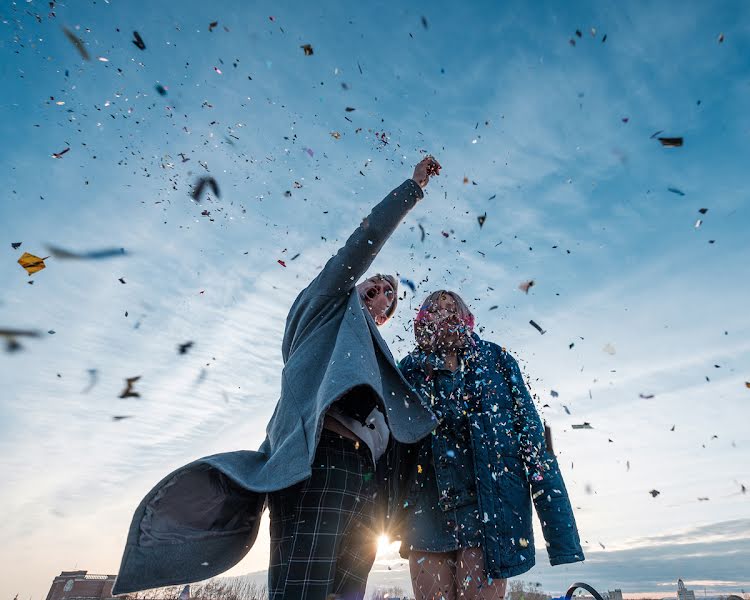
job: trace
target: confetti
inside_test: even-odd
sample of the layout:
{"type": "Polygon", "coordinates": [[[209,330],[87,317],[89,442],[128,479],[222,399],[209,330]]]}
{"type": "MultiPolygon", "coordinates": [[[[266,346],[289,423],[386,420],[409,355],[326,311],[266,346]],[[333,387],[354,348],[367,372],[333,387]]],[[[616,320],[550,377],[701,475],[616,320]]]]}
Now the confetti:
{"type": "Polygon", "coordinates": [[[196,182],[195,186],[191,195],[192,199],[199,202],[206,185],[210,187],[216,197],[220,197],[220,193],[218,184],[214,178],[210,176],[205,176],[199,178],[196,182]]]}
{"type": "Polygon", "coordinates": [[[283,260],[279,259],[278,261],[277,259],[278,265],[279,263],[282,267],[286,267],[287,266],[283,260]]]}
{"type": "Polygon", "coordinates": [[[518,288],[527,294],[528,294],[529,289],[535,285],[535,284],[534,280],[530,280],[520,283],[518,287],[518,288]]]}
{"type": "Polygon", "coordinates": [[[309,44],[305,44],[300,46],[303,50],[305,56],[310,56],[314,54],[313,47],[309,44]]]}
{"type": "Polygon", "coordinates": [[[57,246],[47,245],[47,248],[51,255],[58,259],[75,259],[96,260],[110,258],[127,254],[124,248],[113,248],[79,253],[66,250],[57,246]]]}
{"type": "Polygon", "coordinates": [[[657,138],[664,147],[679,147],[683,146],[683,137],[660,137],[657,138]]]}
{"type": "Polygon", "coordinates": [[[132,415],[117,415],[112,417],[113,421],[120,421],[126,419],[133,418],[132,415]]]}
{"type": "Polygon", "coordinates": [[[723,43],[724,41],[724,34],[722,33],[720,33],[718,37],[718,43],[723,43]]]}
{"type": "Polygon", "coordinates": [[[70,30],[63,26],[62,28],[64,33],[68,39],[75,47],[81,56],[84,60],[88,61],[90,60],[90,56],[86,49],[83,41],[70,30]]]}
{"type": "Polygon", "coordinates": [[[12,248],[14,249],[18,249],[22,244],[22,242],[18,242],[16,243],[11,243],[12,248]]]}
{"type": "Polygon", "coordinates": [[[28,272],[29,276],[47,267],[43,261],[50,257],[41,258],[27,252],[26,252],[16,261],[28,272]]]}
{"type": "Polygon", "coordinates": [[[339,132],[334,131],[329,134],[335,139],[340,139],[341,135],[339,132]]]}
{"type": "Polygon", "coordinates": [[[133,390],[133,384],[137,382],[142,376],[135,376],[137,377],[126,378],[126,386],[122,393],[119,396],[119,398],[135,397],[139,398],[141,394],[133,390]]]}
{"type": "Polygon", "coordinates": [[[669,191],[680,196],[685,196],[685,193],[679,189],[677,188],[670,187],[666,189],[669,191]]]}
{"type": "Polygon", "coordinates": [[[421,234],[421,242],[424,242],[426,234],[425,231],[424,227],[420,224],[418,224],[419,229],[421,234]]]}
{"type": "Polygon", "coordinates": [[[146,46],[141,36],[140,35],[137,31],[133,31],[133,35],[134,39],[132,40],[131,40],[133,44],[141,50],[145,50],[146,46]]]}
{"type": "Polygon", "coordinates": [[[649,492],[654,498],[660,494],[660,491],[656,490],[657,489],[653,489],[649,492]]]}
{"type": "Polygon", "coordinates": [[[695,224],[694,226],[696,229],[700,227],[702,225],[703,221],[700,219],[698,219],[695,224]]]}
{"type": "Polygon", "coordinates": [[[573,424],[572,427],[574,429],[593,429],[593,427],[587,422],[582,423],[584,424],[573,424]]]}
{"type": "Polygon", "coordinates": [[[543,334],[547,332],[541,328],[534,320],[530,320],[529,323],[543,335],[543,334]]]}
{"type": "Polygon", "coordinates": [[[68,147],[63,150],[62,151],[57,153],[53,153],[51,156],[56,159],[60,159],[65,154],[70,151],[70,147],[68,147]]]}
{"type": "Polygon", "coordinates": [[[416,291],[416,287],[413,281],[405,278],[400,278],[400,282],[410,288],[410,289],[414,294],[416,291]]]}
{"type": "Polygon", "coordinates": [[[640,393],[639,396],[640,398],[645,399],[650,399],[654,398],[654,394],[646,394],[640,393]]]}
{"type": "Polygon", "coordinates": [[[421,16],[421,22],[424,28],[424,29],[428,29],[428,22],[425,16],[421,16]]]}
{"type": "Polygon", "coordinates": [[[613,355],[617,352],[612,344],[609,343],[604,346],[602,350],[607,353],[611,355],[613,355]]]}
{"type": "Polygon", "coordinates": [[[347,112],[352,112],[356,110],[355,108],[351,107],[346,107],[345,110],[347,112]]]}
{"type": "Polygon", "coordinates": [[[157,92],[162,96],[166,96],[167,94],[167,89],[162,85],[158,83],[154,86],[157,92]]]}
{"type": "Polygon", "coordinates": [[[218,21],[214,21],[209,24],[208,29],[209,32],[213,32],[213,29],[218,25],[218,21]]]}
{"type": "Polygon", "coordinates": [[[41,334],[37,331],[29,330],[0,329],[0,337],[5,338],[6,344],[6,351],[10,353],[19,351],[23,349],[23,346],[15,339],[18,337],[40,337],[41,334]]]}
{"type": "Polygon", "coordinates": [[[477,217],[477,218],[480,228],[482,228],[486,220],[487,216],[486,211],[484,214],[477,217]]]}
{"type": "Polygon", "coordinates": [[[189,341],[178,345],[178,352],[181,356],[182,355],[186,354],[190,348],[194,345],[194,341],[189,341]]]}
{"type": "Polygon", "coordinates": [[[706,208],[702,208],[697,211],[701,214],[705,215],[708,211],[708,209],[706,208]]]}

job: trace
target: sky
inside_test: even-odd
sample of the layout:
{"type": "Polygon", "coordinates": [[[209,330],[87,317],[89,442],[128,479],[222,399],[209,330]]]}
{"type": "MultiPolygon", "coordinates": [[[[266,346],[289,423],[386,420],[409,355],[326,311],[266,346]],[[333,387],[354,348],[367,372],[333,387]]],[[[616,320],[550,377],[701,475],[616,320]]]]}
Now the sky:
{"type": "MultiPolygon", "coordinates": [[[[280,346],[287,311],[295,298],[377,202],[411,175],[415,164],[429,152],[444,166],[371,266],[415,283],[401,286],[399,312],[381,331],[398,358],[414,347],[411,320],[425,295],[439,288],[455,289],[472,306],[481,336],[508,348],[520,363],[553,437],[587,559],[582,563],[550,568],[536,517],[537,567],[520,577],[558,596],[575,580],[631,594],[674,596],[678,577],[702,594],[750,591],[750,433],[750,349],[747,143],[750,127],[750,6],[743,2],[517,2],[281,3],[9,0],[0,4],[2,178],[6,181],[0,205],[0,329],[38,330],[39,337],[18,337],[18,350],[0,352],[0,563],[7,592],[41,600],[62,569],[116,574],[133,512],[144,495],[169,472],[203,455],[259,447],[278,397],[282,364],[280,346]],[[77,253],[123,248],[125,253],[102,259],[58,259],[49,246],[77,253]],[[24,252],[46,259],[46,268],[30,276],[18,262],[24,252]],[[197,178],[211,175],[221,190],[190,198],[197,178]],[[136,397],[119,398],[128,378],[136,377],[136,397]],[[85,61],[62,28],[79,38],[90,59],[85,61]],[[683,137],[681,147],[663,146],[657,137],[683,137]],[[527,295],[518,286],[533,279],[527,295]],[[146,49],[132,42],[136,30],[146,49]]],[[[269,557],[267,516],[255,547],[227,576],[264,571],[269,557]]],[[[384,546],[372,578],[404,577],[405,563],[384,546]]]]}

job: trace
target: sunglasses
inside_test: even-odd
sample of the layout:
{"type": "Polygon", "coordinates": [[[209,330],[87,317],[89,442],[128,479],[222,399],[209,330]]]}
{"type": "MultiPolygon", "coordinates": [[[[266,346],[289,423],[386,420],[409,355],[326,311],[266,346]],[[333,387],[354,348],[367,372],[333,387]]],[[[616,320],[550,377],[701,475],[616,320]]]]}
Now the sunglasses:
{"type": "MultiPolygon", "coordinates": [[[[370,287],[365,294],[369,299],[373,299],[377,297],[381,292],[380,287],[370,287]]],[[[393,289],[389,286],[385,286],[382,292],[386,297],[386,298],[390,299],[393,297],[394,293],[393,289]]]]}

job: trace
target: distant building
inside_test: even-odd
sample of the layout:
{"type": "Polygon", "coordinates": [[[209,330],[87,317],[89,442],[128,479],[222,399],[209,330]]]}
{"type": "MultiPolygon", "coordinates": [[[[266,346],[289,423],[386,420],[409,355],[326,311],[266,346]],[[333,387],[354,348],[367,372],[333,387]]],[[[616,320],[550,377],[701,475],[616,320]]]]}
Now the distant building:
{"type": "Polygon", "coordinates": [[[89,574],[84,570],[79,571],[62,571],[60,575],[55,577],[45,600],[72,600],[76,599],[99,600],[113,599],[112,590],[117,575],[99,575],[89,574]]]}
{"type": "Polygon", "coordinates": [[[617,588],[613,591],[609,591],[607,592],[607,596],[608,600],[623,600],[623,597],[622,590],[618,588],[617,588]]]}
{"type": "Polygon", "coordinates": [[[688,590],[685,585],[682,579],[678,579],[678,587],[677,594],[678,600],[695,600],[695,595],[693,590],[688,590]]]}

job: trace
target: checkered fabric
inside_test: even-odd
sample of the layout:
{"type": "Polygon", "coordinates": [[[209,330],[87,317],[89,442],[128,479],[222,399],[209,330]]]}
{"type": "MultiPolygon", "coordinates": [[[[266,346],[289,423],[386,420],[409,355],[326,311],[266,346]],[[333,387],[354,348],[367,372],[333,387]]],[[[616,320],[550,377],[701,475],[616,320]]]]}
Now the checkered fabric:
{"type": "Polygon", "coordinates": [[[324,429],[316,453],[310,478],[282,491],[269,494],[271,551],[269,571],[269,600],[361,600],[364,596],[367,578],[375,558],[377,543],[375,494],[377,488],[371,452],[363,443],[358,449],[353,441],[324,429]]]}

